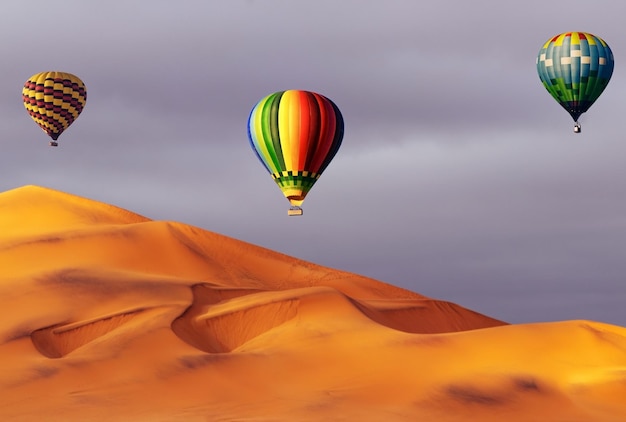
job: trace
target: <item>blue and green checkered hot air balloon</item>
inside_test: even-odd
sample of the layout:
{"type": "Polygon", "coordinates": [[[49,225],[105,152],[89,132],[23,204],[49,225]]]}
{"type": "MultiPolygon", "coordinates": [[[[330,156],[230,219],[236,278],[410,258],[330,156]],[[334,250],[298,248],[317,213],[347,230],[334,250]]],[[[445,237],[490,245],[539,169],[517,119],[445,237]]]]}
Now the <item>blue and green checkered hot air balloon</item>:
{"type": "Polygon", "coordinates": [[[598,98],[606,87],[612,75],[614,67],[614,61],[612,51],[604,40],[592,34],[583,32],[567,32],[555,36],[546,42],[540,50],[537,60],[537,69],[540,79],[547,90],[555,99],[571,116],[575,122],[574,131],[580,132],[579,118],[598,98]]]}

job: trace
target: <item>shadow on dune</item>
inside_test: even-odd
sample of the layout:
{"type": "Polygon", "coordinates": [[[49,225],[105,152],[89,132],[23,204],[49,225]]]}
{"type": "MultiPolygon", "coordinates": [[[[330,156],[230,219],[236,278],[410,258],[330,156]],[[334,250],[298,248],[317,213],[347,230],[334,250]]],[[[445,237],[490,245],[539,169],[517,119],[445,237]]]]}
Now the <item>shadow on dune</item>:
{"type": "MultiPolygon", "coordinates": [[[[454,332],[503,325],[507,324],[448,302],[426,299],[402,300],[358,300],[329,287],[289,289],[277,291],[237,288],[221,288],[206,284],[192,285],[193,303],[183,315],[173,321],[172,329],[177,336],[192,346],[209,353],[230,353],[250,340],[267,332],[295,318],[298,314],[302,300],[312,301],[318,296],[321,303],[329,300],[323,294],[332,293],[346,300],[351,312],[357,315],[364,316],[373,322],[395,330],[411,333],[435,333],[454,332]]],[[[329,301],[328,311],[332,312],[333,306],[329,301]]]]}
{"type": "Polygon", "coordinates": [[[136,317],[142,311],[136,311],[111,316],[92,321],[69,324],[61,324],[36,330],[31,333],[31,339],[36,349],[45,356],[49,358],[60,358],[70,353],[76,349],[94,340],[103,336],[125,324],[136,317]]]}
{"type": "Polygon", "coordinates": [[[177,336],[192,346],[208,353],[225,353],[230,352],[252,339],[278,326],[295,317],[299,301],[295,298],[283,300],[268,300],[267,294],[255,300],[257,293],[267,293],[260,290],[250,289],[217,288],[204,284],[192,285],[194,301],[185,313],[172,322],[172,329],[177,336]],[[246,297],[246,303],[233,304],[230,299],[246,297]]]}

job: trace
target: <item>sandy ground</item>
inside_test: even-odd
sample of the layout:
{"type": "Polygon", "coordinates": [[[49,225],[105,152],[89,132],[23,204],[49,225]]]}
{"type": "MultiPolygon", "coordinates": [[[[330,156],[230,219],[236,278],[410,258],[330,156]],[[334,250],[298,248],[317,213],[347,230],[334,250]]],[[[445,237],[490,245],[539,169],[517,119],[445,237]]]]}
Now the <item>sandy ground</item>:
{"type": "Polygon", "coordinates": [[[510,325],[448,302],[436,300],[365,277],[330,269],[181,223],[154,221],[110,205],[35,186],[27,186],[0,194],[0,421],[18,421],[479,421],[626,422],[626,328],[590,321],[510,325]]]}

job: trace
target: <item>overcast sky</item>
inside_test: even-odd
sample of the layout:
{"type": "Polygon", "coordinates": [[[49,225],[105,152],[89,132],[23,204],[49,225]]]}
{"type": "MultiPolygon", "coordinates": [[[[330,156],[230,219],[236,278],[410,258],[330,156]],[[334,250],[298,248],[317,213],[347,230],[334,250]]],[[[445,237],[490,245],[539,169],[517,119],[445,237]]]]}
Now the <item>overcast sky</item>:
{"type": "Polygon", "coordinates": [[[1,114],[0,192],[32,183],[116,205],[157,220],[179,221],[294,256],[310,262],[367,276],[472,309],[512,323],[588,319],[626,326],[626,124],[623,113],[626,71],[621,62],[626,53],[625,1],[379,0],[111,0],[104,2],[77,0],[5,0],[0,10],[1,114]],[[309,89],[331,98],[344,114],[345,134],[341,150],[305,200],[303,217],[287,217],[288,204],[249,146],[245,124],[255,102],[273,92],[287,89],[309,89]],[[590,32],[606,40],[615,55],[615,72],[604,94],[581,119],[582,134],[573,134],[571,117],[543,89],[534,64],[540,48],[552,36],[567,31],[590,32]],[[74,73],[87,84],[88,100],[82,115],[59,139],[59,148],[48,147],[48,138],[25,113],[20,90],[31,74],[50,70],[74,73]]]}

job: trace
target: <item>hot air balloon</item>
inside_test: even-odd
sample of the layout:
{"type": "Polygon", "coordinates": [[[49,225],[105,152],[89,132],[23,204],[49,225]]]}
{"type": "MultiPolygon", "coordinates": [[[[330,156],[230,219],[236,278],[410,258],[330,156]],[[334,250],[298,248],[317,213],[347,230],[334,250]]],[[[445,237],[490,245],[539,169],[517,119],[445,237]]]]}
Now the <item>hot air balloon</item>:
{"type": "Polygon", "coordinates": [[[22,96],[25,108],[31,117],[52,139],[50,146],[58,146],[57,140],[60,134],[68,128],[76,119],[82,111],[86,102],[86,89],[84,84],[79,78],[72,74],[62,72],[50,71],[38,73],[32,76],[25,82],[22,92],[22,96]]]}
{"type": "Polygon", "coordinates": [[[301,205],[310,190],[336,154],[341,144],[344,131],[344,122],[340,110],[331,100],[322,95],[313,92],[298,90],[287,90],[271,94],[259,101],[251,111],[248,121],[248,135],[251,147],[292,206],[288,209],[288,215],[302,215],[301,205]]]}
{"type": "Polygon", "coordinates": [[[544,86],[560,105],[570,114],[574,121],[574,133],[580,133],[581,127],[578,121],[579,117],[588,110],[605,89],[611,77],[614,67],[614,61],[612,51],[604,40],[592,34],[583,32],[567,32],[555,36],[546,42],[540,51],[536,63],[539,76],[544,86]]]}

